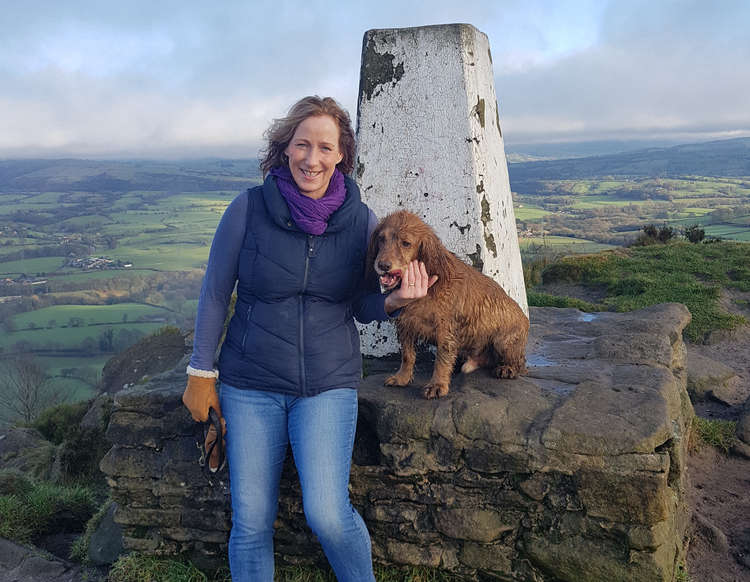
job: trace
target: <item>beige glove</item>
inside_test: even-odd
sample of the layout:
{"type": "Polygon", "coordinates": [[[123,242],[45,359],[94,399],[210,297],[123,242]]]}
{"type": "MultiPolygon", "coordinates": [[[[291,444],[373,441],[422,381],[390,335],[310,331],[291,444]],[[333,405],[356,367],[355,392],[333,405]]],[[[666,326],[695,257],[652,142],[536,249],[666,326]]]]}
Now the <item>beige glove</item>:
{"type": "MultiPolygon", "coordinates": [[[[197,422],[207,422],[209,413],[209,408],[213,408],[221,418],[222,436],[226,434],[226,423],[222,414],[215,385],[217,379],[188,375],[188,381],[182,399],[183,403],[189,410],[193,419],[197,422]]],[[[218,470],[220,461],[218,447],[216,447],[208,460],[209,466],[213,473],[218,470]]],[[[216,440],[216,432],[212,424],[208,430],[204,445],[206,452],[210,449],[211,444],[216,440]]]]}
{"type": "Polygon", "coordinates": [[[215,388],[216,378],[201,377],[193,375],[188,375],[187,385],[182,397],[183,404],[187,407],[190,412],[193,419],[197,422],[207,422],[209,409],[211,407],[222,417],[218,396],[215,388]]]}

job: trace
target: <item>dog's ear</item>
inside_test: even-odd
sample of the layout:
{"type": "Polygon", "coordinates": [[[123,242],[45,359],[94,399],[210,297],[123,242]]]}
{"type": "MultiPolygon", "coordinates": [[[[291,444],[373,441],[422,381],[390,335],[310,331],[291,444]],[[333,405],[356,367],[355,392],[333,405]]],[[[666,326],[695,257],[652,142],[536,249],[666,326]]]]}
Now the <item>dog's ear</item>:
{"type": "Polygon", "coordinates": [[[374,265],[375,258],[377,257],[379,250],[379,236],[382,229],[382,220],[376,227],[370,237],[365,262],[365,280],[368,287],[378,287],[378,277],[374,265]]]}
{"type": "Polygon", "coordinates": [[[453,270],[448,250],[443,245],[435,233],[430,228],[425,225],[425,232],[421,238],[418,256],[419,260],[424,262],[428,275],[438,275],[438,280],[435,284],[437,285],[450,279],[452,275],[453,270]]]}

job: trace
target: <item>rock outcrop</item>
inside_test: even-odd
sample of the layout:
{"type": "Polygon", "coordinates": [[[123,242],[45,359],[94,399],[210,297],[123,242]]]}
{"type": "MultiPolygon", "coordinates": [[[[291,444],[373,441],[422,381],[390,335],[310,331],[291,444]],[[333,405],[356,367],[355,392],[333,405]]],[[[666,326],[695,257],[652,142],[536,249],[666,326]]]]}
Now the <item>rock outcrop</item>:
{"type": "Polygon", "coordinates": [[[718,400],[726,404],[735,404],[735,398],[731,386],[731,381],[737,379],[737,373],[727,365],[697,353],[690,353],[688,360],[687,388],[692,401],[695,402],[711,398],[718,400]]]}
{"type": "MultiPolygon", "coordinates": [[[[351,480],[352,501],[361,511],[372,534],[374,558],[383,563],[429,565],[453,571],[457,577],[564,581],[674,580],[677,565],[684,557],[684,539],[689,517],[685,498],[687,437],[693,413],[686,389],[686,365],[682,331],[691,318],[683,305],[667,304],[625,314],[585,314],[573,309],[532,308],[528,376],[514,380],[496,380],[481,371],[454,378],[449,396],[435,402],[421,399],[417,386],[401,389],[383,387],[384,374],[371,372],[360,387],[360,415],[351,480]]],[[[225,556],[230,517],[227,482],[209,485],[197,466],[192,424],[180,401],[185,372],[178,371],[155,378],[148,385],[118,393],[107,435],[114,445],[101,464],[119,507],[115,520],[124,527],[126,548],[161,553],[187,552],[204,561],[225,556]]],[[[278,558],[290,564],[322,560],[322,553],[305,524],[297,480],[290,462],[284,472],[276,539],[278,558]]]]}
{"type": "Polygon", "coordinates": [[[145,377],[150,377],[164,372],[173,368],[190,350],[193,335],[188,333],[190,344],[188,346],[188,337],[175,327],[167,326],[157,332],[142,339],[108,361],[102,372],[101,388],[103,392],[114,393],[124,388],[131,386],[140,381],[145,377]]]}
{"type": "Polygon", "coordinates": [[[0,469],[14,469],[40,479],[47,479],[51,476],[57,447],[47,441],[35,428],[11,427],[0,430],[0,469]]]}
{"type": "Polygon", "coordinates": [[[99,580],[95,572],[88,572],[79,565],[60,559],[36,548],[24,546],[5,539],[0,538],[0,579],[4,582],[77,582],[83,580],[99,580]]]}

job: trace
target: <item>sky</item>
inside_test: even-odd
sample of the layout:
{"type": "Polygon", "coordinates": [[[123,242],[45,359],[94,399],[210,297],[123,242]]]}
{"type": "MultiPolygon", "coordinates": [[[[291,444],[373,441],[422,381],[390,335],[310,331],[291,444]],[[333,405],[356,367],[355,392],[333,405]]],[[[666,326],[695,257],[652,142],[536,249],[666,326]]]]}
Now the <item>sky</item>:
{"type": "Polygon", "coordinates": [[[256,157],[262,144],[262,135],[272,119],[283,115],[298,98],[311,94],[334,96],[355,119],[362,39],[366,30],[467,22],[487,34],[492,49],[495,83],[506,147],[535,143],[607,140],[662,140],[682,143],[750,135],[750,3],[746,0],[365,0],[213,0],[127,0],[0,0],[0,158],[45,157],[129,157],[152,158],[197,157],[256,157]]]}

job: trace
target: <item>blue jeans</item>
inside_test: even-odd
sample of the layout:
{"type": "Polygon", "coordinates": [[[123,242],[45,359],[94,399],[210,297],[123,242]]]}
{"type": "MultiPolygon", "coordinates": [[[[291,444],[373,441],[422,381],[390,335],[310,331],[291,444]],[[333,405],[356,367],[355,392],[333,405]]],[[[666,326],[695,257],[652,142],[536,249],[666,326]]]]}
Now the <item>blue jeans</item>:
{"type": "Polygon", "coordinates": [[[229,560],[233,582],[274,582],[273,526],[278,510],[279,483],[288,442],[291,446],[302,489],[304,511],[308,524],[317,537],[339,582],[375,582],[372,566],[370,538],[363,520],[350,503],[348,488],[351,458],[357,419],[357,395],[355,389],[333,389],[312,397],[296,397],[259,390],[243,390],[222,383],[220,397],[227,430],[226,438],[231,487],[233,522],[229,543],[229,560]]]}

